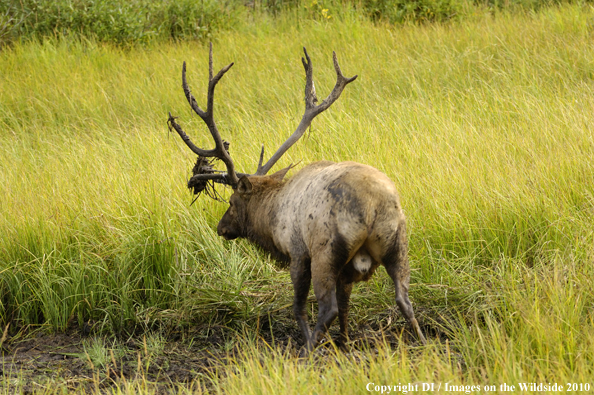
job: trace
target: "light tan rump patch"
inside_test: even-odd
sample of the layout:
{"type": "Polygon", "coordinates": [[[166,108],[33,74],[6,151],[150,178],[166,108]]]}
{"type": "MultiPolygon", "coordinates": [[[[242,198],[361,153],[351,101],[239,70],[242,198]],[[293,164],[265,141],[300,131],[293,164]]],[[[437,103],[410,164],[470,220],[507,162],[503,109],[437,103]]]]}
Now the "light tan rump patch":
{"type": "Polygon", "coordinates": [[[364,275],[371,268],[372,264],[372,258],[364,248],[360,248],[355,255],[352,260],[353,265],[356,270],[364,275]]]}

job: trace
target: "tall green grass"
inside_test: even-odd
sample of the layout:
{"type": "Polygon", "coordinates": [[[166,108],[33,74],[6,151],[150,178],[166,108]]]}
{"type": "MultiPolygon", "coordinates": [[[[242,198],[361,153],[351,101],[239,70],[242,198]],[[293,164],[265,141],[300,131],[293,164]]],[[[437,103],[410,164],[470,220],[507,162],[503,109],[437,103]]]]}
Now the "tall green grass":
{"type": "MultiPolygon", "coordinates": [[[[411,298],[427,332],[448,334],[447,346],[437,340],[421,351],[403,342],[351,361],[352,354],[330,358],[321,365],[303,365],[275,349],[268,351],[249,346],[226,373],[220,391],[249,393],[288,387],[314,393],[364,387],[369,379],[375,382],[452,381],[483,384],[518,381],[588,380],[594,367],[593,285],[594,143],[592,135],[594,56],[590,6],[572,5],[527,14],[480,16],[446,25],[388,27],[367,22],[354,14],[339,21],[308,20],[295,25],[288,14],[239,25],[236,30],[220,35],[215,44],[215,65],[236,64],[217,87],[215,117],[240,171],[249,172],[256,168],[260,144],[265,143],[269,155],[294,129],[303,111],[301,49],[304,44],[313,59],[318,93],[323,97],[335,84],[330,52],[336,50],[345,75],[360,74],[335,105],[315,120],[311,131],[285,155],[278,167],[322,159],[359,161],[377,167],[396,182],[409,221],[412,274],[411,298]]],[[[206,100],[207,48],[199,43],[162,44],[125,50],[92,41],[71,39],[19,44],[0,55],[0,323],[16,330],[30,325],[59,331],[72,324],[92,324],[97,332],[120,334],[156,327],[222,324],[257,338],[262,316],[292,324],[290,279],[265,256],[245,242],[223,242],[213,231],[226,206],[201,197],[192,207],[185,183],[194,158],[176,136],[167,134],[166,117],[170,110],[199,146],[212,146],[206,129],[186,104],[181,87],[181,63],[188,61],[188,79],[200,104],[206,100]]],[[[351,317],[354,326],[372,321],[381,326],[393,321],[393,290],[384,273],[378,273],[371,282],[355,287],[351,317]]]]}

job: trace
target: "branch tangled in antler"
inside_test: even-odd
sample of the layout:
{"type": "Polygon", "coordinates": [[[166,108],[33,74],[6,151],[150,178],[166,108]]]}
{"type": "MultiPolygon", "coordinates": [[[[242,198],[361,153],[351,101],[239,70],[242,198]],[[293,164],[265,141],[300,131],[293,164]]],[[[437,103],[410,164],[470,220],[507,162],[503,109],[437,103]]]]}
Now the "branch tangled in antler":
{"type": "MultiPolygon", "coordinates": [[[[217,171],[213,167],[211,161],[208,160],[208,158],[202,156],[198,156],[196,163],[193,168],[192,171],[193,176],[199,174],[213,174],[217,171]]],[[[188,189],[193,189],[193,194],[195,195],[199,194],[207,188],[211,181],[214,188],[214,182],[211,180],[205,180],[197,178],[192,177],[188,182],[188,189]]]]}
{"type": "MultiPolygon", "coordinates": [[[[192,170],[192,177],[188,180],[187,187],[194,192],[193,193],[197,197],[192,201],[192,205],[200,195],[203,192],[212,199],[219,201],[224,201],[220,194],[215,190],[215,182],[222,183],[221,177],[224,177],[223,172],[214,168],[213,163],[219,158],[215,157],[211,160],[206,156],[204,156],[199,153],[195,164],[192,170]]],[[[189,142],[189,138],[183,131],[175,121],[175,118],[169,114],[168,125],[170,133],[175,129],[185,142],[186,141],[185,136],[189,142]]],[[[225,151],[229,152],[229,142],[222,140],[225,151]]]]}
{"type": "Polygon", "coordinates": [[[189,179],[187,185],[188,189],[193,190],[193,194],[198,196],[192,201],[192,205],[203,191],[208,197],[218,201],[225,201],[220,195],[215,188],[215,180],[204,179],[199,175],[206,175],[211,174],[213,175],[222,173],[214,168],[212,164],[217,159],[209,160],[208,158],[199,155],[192,171],[193,176],[189,179]],[[194,177],[198,175],[200,177],[194,177]]]}

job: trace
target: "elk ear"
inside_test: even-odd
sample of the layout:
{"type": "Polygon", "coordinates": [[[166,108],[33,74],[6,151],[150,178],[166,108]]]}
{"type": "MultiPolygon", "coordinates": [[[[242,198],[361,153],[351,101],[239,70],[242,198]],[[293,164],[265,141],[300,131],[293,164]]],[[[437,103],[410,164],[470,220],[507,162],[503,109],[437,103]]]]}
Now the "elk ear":
{"type": "Polygon", "coordinates": [[[239,180],[236,190],[239,194],[244,195],[248,195],[252,193],[252,189],[253,189],[252,185],[247,176],[242,176],[239,180]]]}
{"type": "Polygon", "coordinates": [[[293,166],[292,164],[287,167],[280,170],[269,176],[274,180],[279,182],[283,180],[283,179],[287,173],[293,166]]]}

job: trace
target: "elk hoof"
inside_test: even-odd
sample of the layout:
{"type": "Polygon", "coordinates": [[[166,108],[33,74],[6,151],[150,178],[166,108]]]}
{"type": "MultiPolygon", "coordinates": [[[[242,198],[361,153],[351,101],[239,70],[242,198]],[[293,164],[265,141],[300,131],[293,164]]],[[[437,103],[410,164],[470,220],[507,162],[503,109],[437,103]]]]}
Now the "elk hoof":
{"type": "Polygon", "coordinates": [[[339,339],[334,340],[335,345],[337,346],[340,351],[345,352],[349,352],[350,350],[350,346],[349,346],[347,341],[342,338],[337,338],[339,339]]]}

